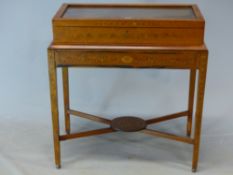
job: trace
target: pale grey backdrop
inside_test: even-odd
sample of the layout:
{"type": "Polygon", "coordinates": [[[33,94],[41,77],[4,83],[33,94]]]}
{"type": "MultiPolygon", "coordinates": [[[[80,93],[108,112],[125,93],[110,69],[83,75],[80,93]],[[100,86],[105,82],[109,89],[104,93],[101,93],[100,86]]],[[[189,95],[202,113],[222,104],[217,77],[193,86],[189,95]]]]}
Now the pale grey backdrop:
{"type": "MultiPolygon", "coordinates": [[[[209,59],[202,138],[200,162],[200,174],[218,174],[229,175],[233,173],[233,115],[233,71],[232,67],[233,63],[233,0],[170,0],[158,1],[154,0],[109,1],[99,0],[93,1],[89,0],[83,1],[42,0],[38,1],[28,0],[15,1],[11,0],[0,0],[0,59],[1,63],[0,74],[0,174],[82,174],[166,174],[170,173],[185,174],[191,173],[191,146],[138,134],[113,134],[88,138],[66,142],[62,144],[62,151],[63,169],[58,171],[54,168],[53,157],[48,78],[47,67],[47,48],[52,38],[51,19],[58,8],[63,2],[135,2],[197,3],[202,11],[206,21],[206,31],[205,40],[210,52],[209,59]]],[[[121,115],[137,115],[145,118],[167,114],[184,110],[187,105],[188,71],[109,69],[72,69],[70,73],[71,77],[71,95],[72,107],[90,113],[103,115],[109,118],[121,115]]],[[[168,122],[156,127],[162,130],[175,132],[182,135],[185,130],[185,119],[180,119],[174,122],[168,122]]],[[[99,126],[84,120],[73,118],[72,123],[72,131],[79,131],[99,126]]],[[[59,112],[63,118],[63,109],[59,112]]],[[[63,102],[60,98],[60,107],[63,102]]]]}

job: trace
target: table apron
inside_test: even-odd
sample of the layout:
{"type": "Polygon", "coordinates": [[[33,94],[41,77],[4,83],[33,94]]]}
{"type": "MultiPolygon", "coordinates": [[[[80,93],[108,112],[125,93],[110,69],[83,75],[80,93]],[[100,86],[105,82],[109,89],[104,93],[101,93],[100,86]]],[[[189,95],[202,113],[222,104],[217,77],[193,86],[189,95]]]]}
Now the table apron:
{"type": "Polygon", "coordinates": [[[176,51],[170,52],[143,52],[133,51],[129,52],[125,51],[97,51],[63,50],[56,50],[55,53],[55,62],[57,67],[65,67],[69,66],[84,67],[111,67],[134,68],[163,68],[186,69],[194,69],[198,68],[198,62],[199,64],[198,58],[199,52],[174,52],[176,51]]]}

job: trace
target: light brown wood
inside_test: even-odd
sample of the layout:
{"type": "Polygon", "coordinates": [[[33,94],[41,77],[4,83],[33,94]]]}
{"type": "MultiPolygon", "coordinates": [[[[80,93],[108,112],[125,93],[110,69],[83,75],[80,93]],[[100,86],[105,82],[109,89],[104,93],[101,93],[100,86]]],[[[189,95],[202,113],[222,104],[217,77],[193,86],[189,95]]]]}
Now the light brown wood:
{"type": "Polygon", "coordinates": [[[138,46],[132,46],[124,45],[126,46],[112,45],[54,45],[52,42],[49,47],[49,48],[57,50],[63,50],[63,51],[67,50],[67,51],[71,50],[88,51],[88,50],[95,51],[112,51],[116,50],[121,51],[133,51],[137,53],[138,52],[151,52],[155,51],[166,52],[180,51],[187,52],[192,52],[192,54],[194,54],[198,52],[207,50],[207,48],[205,44],[204,43],[198,46],[142,46],[144,45],[138,46]]]}
{"type": "Polygon", "coordinates": [[[111,128],[104,128],[102,129],[98,129],[90,131],[86,131],[78,133],[74,133],[67,135],[61,135],[59,138],[59,139],[65,141],[63,140],[68,140],[78,138],[85,137],[89,136],[98,135],[109,133],[115,132],[116,131],[111,128]]]}
{"type": "Polygon", "coordinates": [[[176,29],[172,28],[142,28],[144,29],[136,28],[121,28],[117,29],[117,33],[115,27],[110,28],[110,27],[106,28],[98,27],[94,31],[92,27],[65,27],[65,31],[63,27],[54,27],[53,31],[55,32],[54,39],[54,44],[58,44],[63,45],[63,44],[92,45],[99,44],[100,40],[102,45],[126,45],[124,44],[131,45],[155,45],[164,46],[168,45],[173,46],[178,46],[182,45],[186,46],[191,45],[199,45],[203,43],[203,29],[199,29],[185,28],[186,29],[180,28],[176,29]],[[180,38],[189,38],[184,40],[180,38]]]}
{"type": "Polygon", "coordinates": [[[202,53],[201,53],[198,59],[199,61],[199,71],[198,80],[197,99],[196,110],[195,121],[195,125],[194,130],[195,128],[194,139],[193,157],[192,170],[194,172],[196,172],[198,164],[199,154],[200,143],[201,131],[202,120],[203,106],[204,100],[205,86],[207,69],[208,55],[207,51],[202,53]]]}
{"type": "Polygon", "coordinates": [[[194,173],[197,170],[200,145],[204,92],[206,78],[208,51],[204,43],[204,33],[205,21],[200,11],[196,5],[182,5],[172,4],[168,5],[158,4],[151,4],[147,5],[143,4],[98,4],[64,4],[53,18],[53,41],[48,50],[48,57],[52,116],[55,159],[56,166],[60,167],[61,163],[60,156],[60,141],[89,136],[114,132],[115,130],[111,128],[112,124],[112,120],[70,109],[69,98],[69,90],[68,67],[107,67],[130,68],[155,68],[178,69],[186,69],[190,70],[188,106],[188,110],[178,113],[164,116],[147,120],[147,125],[175,119],[181,117],[187,117],[187,137],[179,136],[154,130],[146,129],[140,132],[193,145],[193,152],[192,169],[194,173]],[[151,19],[140,18],[134,19],[121,18],[117,19],[111,19],[106,16],[102,19],[98,18],[75,18],[64,17],[67,8],[71,7],[118,8],[126,8],[130,7],[135,8],[141,7],[150,9],[153,8],[184,8],[191,7],[196,18],[188,19],[176,19],[172,18],[166,19],[159,18],[151,19]],[[70,134],[70,115],[79,116],[79,117],[109,125],[109,128],[106,128],[70,134]],[[64,104],[66,132],[69,134],[64,135],[60,135],[59,130],[59,123],[57,95],[57,77],[56,68],[62,67],[63,81],[64,104]],[[193,107],[195,99],[196,103],[194,131],[194,138],[191,137],[192,129],[192,116],[194,112],[193,107]],[[198,78],[198,83],[197,98],[195,98],[196,72],[199,71],[198,78]]]}
{"type": "Polygon", "coordinates": [[[53,134],[54,146],[55,157],[55,161],[56,167],[60,168],[61,164],[60,151],[59,132],[59,121],[58,106],[57,87],[57,79],[56,66],[54,56],[54,51],[50,49],[48,49],[48,64],[50,88],[51,107],[52,115],[53,134]]]}
{"type": "Polygon", "coordinates": [[[200,10],[196,4],[194,4],[192,5],[194,12],[195,10],[195,15],[200,19],[202,20],[200,21],[203,21],[205,25],[205,21],[203,16],[200,10]]]}
{"type": "Polygon", "coordinates": [[[54,16],[53,19],[53,23],[54,21],[54,19],[58,19],[63,16],[64,12],[65,12],[69,5],[70,4],[64,3],[63,3],[60,8],[59,8],[57,12],[54,16]]]}
{"type": "MultiPolygon", "coordinates": [[[[97,27],[95,26],[104,27],[110,26],[119,27],[130,27],[134,26],[139,27],[177,27],[182,28],[180,27],[193,28],[203,28],[205,24],[204,18],[203,17],[197,5],[193,4],[157,4],[159,3],[153,4],[134,4],[129,4],[123,3],[125,4],[63,4],[56,14],[53,19],[53,26],[78,26],[82,27],[87,26],[97,27]],[[165,20],[160,18],[152,19],[153,20],[143,18],[141,19],[133,20],[121,19],[119,18],[113,21],[114,20],[105,19],[101,19],[93,17],[93,19],[80,19],[79,17],[79,20],[72,18],[63,18],[64,13],[66,12],[69,7],[86,8],[130,8],[146,8],[150,9],[157,8],[168,8],[172,9],[174,8],[178,9],[187,8],[191,8],[196,17],[196,19],[191,19],[187,20],[181,19],[175,19],[175,21],[174,22],[174,18],[169,18],[165,20]]],[[[92,15],[95,16],[95,14],[92,15]]]]}
{"type": "Polygon", "coordinates": [[[196,59],[197,53],[193,52],[177,51],[161,51],[155,50],[148,53],[148,52],[121,51],[117,50],[107,51],[106,52],[102,51],[98,51],[88,50],[84,51],[75,49],[77,50],[56,50],[56,62],[57,66],[67,66],[90,67],[111,67],[144,68],[167,68],[172,69],[170,68],[177,69],[175,68],[184,69],[188,69],[186,68],[192,69],[197,68],[196,59]]]}
{"type": "Polygon", "coordinates": [[[178,119],[176,118],[184,117],[188,115],[188,111],[183,111],[185,112],[181,112],[177,113],[164,116],[158,117],[159,118],[154,118],[147,120],[146,121],[146,122],[148,125],[151,124],[159,123],[165,121],[173,119],[178,119]]]}
{"type": "Polygon", "coordinates": [[[111,124],[111,120],[106,119],[101,117],[89,114],[78,111],[72,110],[68,110],[68,113],[72,115],[88,119],[94,121],[105,124],[109,125],[111,124]]]}
{"type": "Polygon", "coordinates": [[[187,126],[187,136],[189,137],[191,136],[192,126],[192,120],[193,112],[194,98],[195,92],[196,76],[196,71],[195,69],[191,69],[190,72],[189,93],[188,107],[188,111],[187,126]]]}
{"type": "Polygon", "coordinates": [[[68,67],[63,67],[62,70],[63,83],[63,87],[64,103],[64,108],[65,124],[65,129],[67,134],[71,133],[70,132],[70,116],[68,112],[70,104],[69,101],[69,76],[68,67]]]}
{"type": "Polygon", "coordinates": [[[193,144],[193,139],[192,139],[188,137],[177,136],[177,135],[167,133],[158,131],[156,130],[147,129],[140,131],[143,132],[143,133],[151,135],[160,137],[169,139],[177,141],[186,143],[191,144],[193,144]]]}
{"type": "Polygon", "coordinates": [[[61,44],[88,45],[106,45],[104,44],[111,45],[113,44],[118,45],[145,45],[152,46],[150,45],[165,46],[194,46],[203,44],[204,36],[204,20],[196,5],[161,5],[156,4],[144,5],[145,4],[137,5],[130,4],[126,5],[118,5],[94,4],[90,5],[82,4],[69,5],[65,4],[58,12],[53,19],[53,33],[54,38],[53,42],[57,45],[61,44]],[[162,18],[150,19],[138,18],[122,19],[118,18],[108,19],[91,18],[85,19],[75,18],[63,18],[64,14],[71,5],[74,8],[92,8],[96,9],[101,8],[109,8],[118,9],[127,8],[132,9],[143,8],[148,10],[162,8],[166,7],[171,9],[174,8],[176,9],[189,7],[191,8],[196,18],[184,19],[162,18]]]}

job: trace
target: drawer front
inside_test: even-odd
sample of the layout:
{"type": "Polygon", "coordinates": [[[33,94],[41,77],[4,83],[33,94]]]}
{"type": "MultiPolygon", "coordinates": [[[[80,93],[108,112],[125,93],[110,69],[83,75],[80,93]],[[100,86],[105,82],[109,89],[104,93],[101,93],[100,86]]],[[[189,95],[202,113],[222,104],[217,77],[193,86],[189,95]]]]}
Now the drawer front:
{"type": "Polygon", "coordinates": [[[144,68],[185,68],[196,68],[197,64],[197,58],[196,54],[192,53],[187,53],[165,52],[166,53],[158,52],[143,53],[137,52],[122,52],[100,51],[76,51],[74,50],[66,51],[60,50],[62,51],[56,51],[55,55],[56,61],[57,66],[69,66],[92,67],[121,67],[144,68]]]}
{"type": "Polygon", "coordinates": [[[53,31],[54,35],[54,41],[53,39],[54,44],[68,44],[91,45],[136,45],[167,46],[186,46],[203,45],[203,37],[204,33],[202,28],[124,28],[126,27],[119,28],[114,28],[110,27],[106,28],[96,27],[54,27],[53,31]]]}

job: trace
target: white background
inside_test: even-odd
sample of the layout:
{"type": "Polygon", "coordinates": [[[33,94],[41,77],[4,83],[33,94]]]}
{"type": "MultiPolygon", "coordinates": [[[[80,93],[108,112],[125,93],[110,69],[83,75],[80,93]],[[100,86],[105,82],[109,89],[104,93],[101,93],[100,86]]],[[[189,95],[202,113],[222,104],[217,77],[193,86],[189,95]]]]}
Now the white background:
{"type": "MultiPolygon", "coordinates": [[[[206,20],[206,27],[205,40],[209,50],[209,59],[203,120],[202,144],[201,145],[199,174],[220,174],[227,175],[233,174],[233,110],[233,53],[233,0],[216,0],[142,1],[138,0],[126,1],[82,1],[42,0],[38,1],[22,0],[18,1],[8,0],[0,0],[0,83],[0,174],[72,174],[132,174],[189,174],[191,169],[192,150],[191,146],[135,133],[131,134],[112,134],[69,141],[62,143],[62,170],[55,170],[53,162],[53,152],[47,65],[47,48],[52,39],[51,19],[59,7],[64,2],[147,2],[194,3],[198,4],[206,20]]],[[[187,103],[188,71],[109,69],[82,69],[70,70],[71,80],[71,100],[73,108],[86,112],[111,118],[123,115],[134,115],[146,118],[182,111],[186,109],[187,103]]],[[[166,131],[184,134],[185,130],[185,119],[179,119],[173,122],[169,122],[153,127],[166,131]]],[[[79,131],[100,126],[88,121],[75,118],[72,121],[72,132],[79,131]]],[[[61,116],[63,118],[62,101],[60,98],[61,116]]]]}

